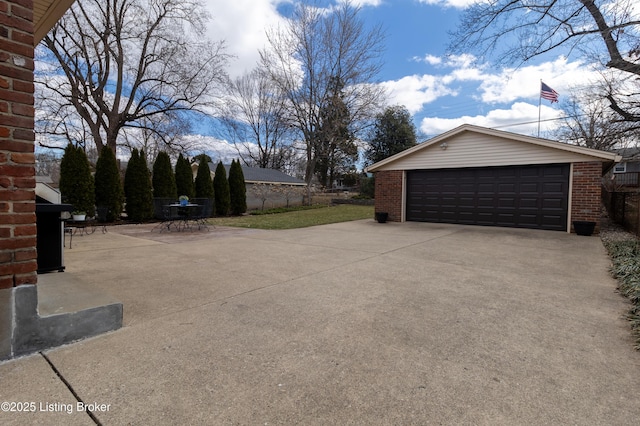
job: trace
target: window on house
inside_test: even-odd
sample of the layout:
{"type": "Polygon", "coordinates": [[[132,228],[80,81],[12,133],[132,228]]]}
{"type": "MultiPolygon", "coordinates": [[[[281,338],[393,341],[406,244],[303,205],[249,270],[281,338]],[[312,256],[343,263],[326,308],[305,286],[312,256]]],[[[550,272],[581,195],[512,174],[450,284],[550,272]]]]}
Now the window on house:
{"type": "Polygon", "coordinates": [[[624,163],[619,163],[614,166],[614,173],[625,173],[626,171],[626,163],[622,162],[624,163]]]}

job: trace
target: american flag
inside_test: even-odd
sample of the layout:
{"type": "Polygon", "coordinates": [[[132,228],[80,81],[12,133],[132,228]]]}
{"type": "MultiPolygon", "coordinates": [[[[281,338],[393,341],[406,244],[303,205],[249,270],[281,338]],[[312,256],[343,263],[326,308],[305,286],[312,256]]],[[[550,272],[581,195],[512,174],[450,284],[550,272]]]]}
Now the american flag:
{"type": "Polygon", "coordinates": [[[541,82],[541,89],[540,96],[544,99],[549,100],[552,102],[550,103],[558,102],[558,98],[559,94],[554,90],[543,82],[541,82]]]}

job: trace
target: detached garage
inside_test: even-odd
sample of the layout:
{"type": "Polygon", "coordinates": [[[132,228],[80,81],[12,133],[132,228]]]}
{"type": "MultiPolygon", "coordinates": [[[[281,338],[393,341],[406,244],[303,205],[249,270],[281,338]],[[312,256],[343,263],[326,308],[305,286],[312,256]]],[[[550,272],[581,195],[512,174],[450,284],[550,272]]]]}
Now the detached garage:
{"type": "Polygon", "coordinates": [[[366,170],[376,174],[376,212],[387,212],[391,221],[416,221],[556,230],[571,232],[571,221],[580,220],[595,221],[599,226],[601,187],[601,176],[621,158],[614,153],[589,149],[538,138],[469,125],[464,125],[372,165],[366,170]]]}

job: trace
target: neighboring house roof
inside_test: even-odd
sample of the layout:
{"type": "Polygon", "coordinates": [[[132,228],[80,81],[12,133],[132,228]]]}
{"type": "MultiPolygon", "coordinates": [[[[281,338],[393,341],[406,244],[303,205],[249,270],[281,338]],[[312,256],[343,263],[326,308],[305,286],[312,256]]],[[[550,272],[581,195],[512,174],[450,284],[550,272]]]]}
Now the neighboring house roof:
{"type": "Polygon", "coordinates": [[[555,141],[465,124],[367,167],[366,172],[386,170],[405,170],[425,168],[456,168],[480,166],[497,166],[575,162],[599,160],[610,163],[619,162],[622,158],[618,154],[571,145],[555,141]]]}
{"type": "Polygon", "coordinates": [[[61,203],[61,195],[59,189],[52,187],[53,180],[48,176],[36,176],[36,185],[35,192],[37,196],[51,203],[55,203],[57,204],[61,203]]]}
{"type": "MultiPolygon", "coordinates": [[[[246,184],[247,183],[283,184],[298,186],[306,186],[306,183],[302,180],[295,178],[277,170],[271,169],[253,167],[241,166],[246,184]]],[[[215,172],[216,165],[210,162],[209,167],[214,174],[215,172]]],[[[228,176],[230,165],[224,165],[228,176]]]]}
{"type": "Polygon", "coordinates": [[[38,44],[71,6],[75,0],[33,0],[33,7],[34,39],[34,46],[38,44]]]}
{"type": "Polygon", "coordinates": [[[638,147],[634,147],[632,148],[628,148],[618,149],[613,152],[615,152],[621,156],[622,156],[622,161],[628,162],[629,161],[640,161],[640,148],[638,147]]]}

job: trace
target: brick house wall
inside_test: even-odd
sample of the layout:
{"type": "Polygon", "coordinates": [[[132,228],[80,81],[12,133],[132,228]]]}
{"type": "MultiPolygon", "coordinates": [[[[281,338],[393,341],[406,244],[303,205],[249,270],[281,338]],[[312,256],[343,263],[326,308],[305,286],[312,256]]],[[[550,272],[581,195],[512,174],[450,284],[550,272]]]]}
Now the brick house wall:
{"type": "Polygon", "coordinates": [[[403,187],[403,178],[404,172],[401,170],[392,170],[388,171],[380,171],[375,173],[375,212],[388,212],[388,220],[399,222],[403,220],[402,215],[403,187]]]}
{"type": "MultiPolygon", "coordinates": [[[[573,163],[572,190],[571,220],[591,221],[596,222],[595,234],[599,232],[601,211],[601,187],[602,163],[598,161],[593,162],[585,162],[573,163]]],[[[575,232],[572,224],[571,231],[575,232]]]]}
{"type": "Polygon", "coordinates": [[[34,47],[32,2],[23,0],[0,0],[0,290],[26,284],[37,284],[37,275],[35,197],[34,116],[34,85],[33,80],[34,60],[34,47]]]}

